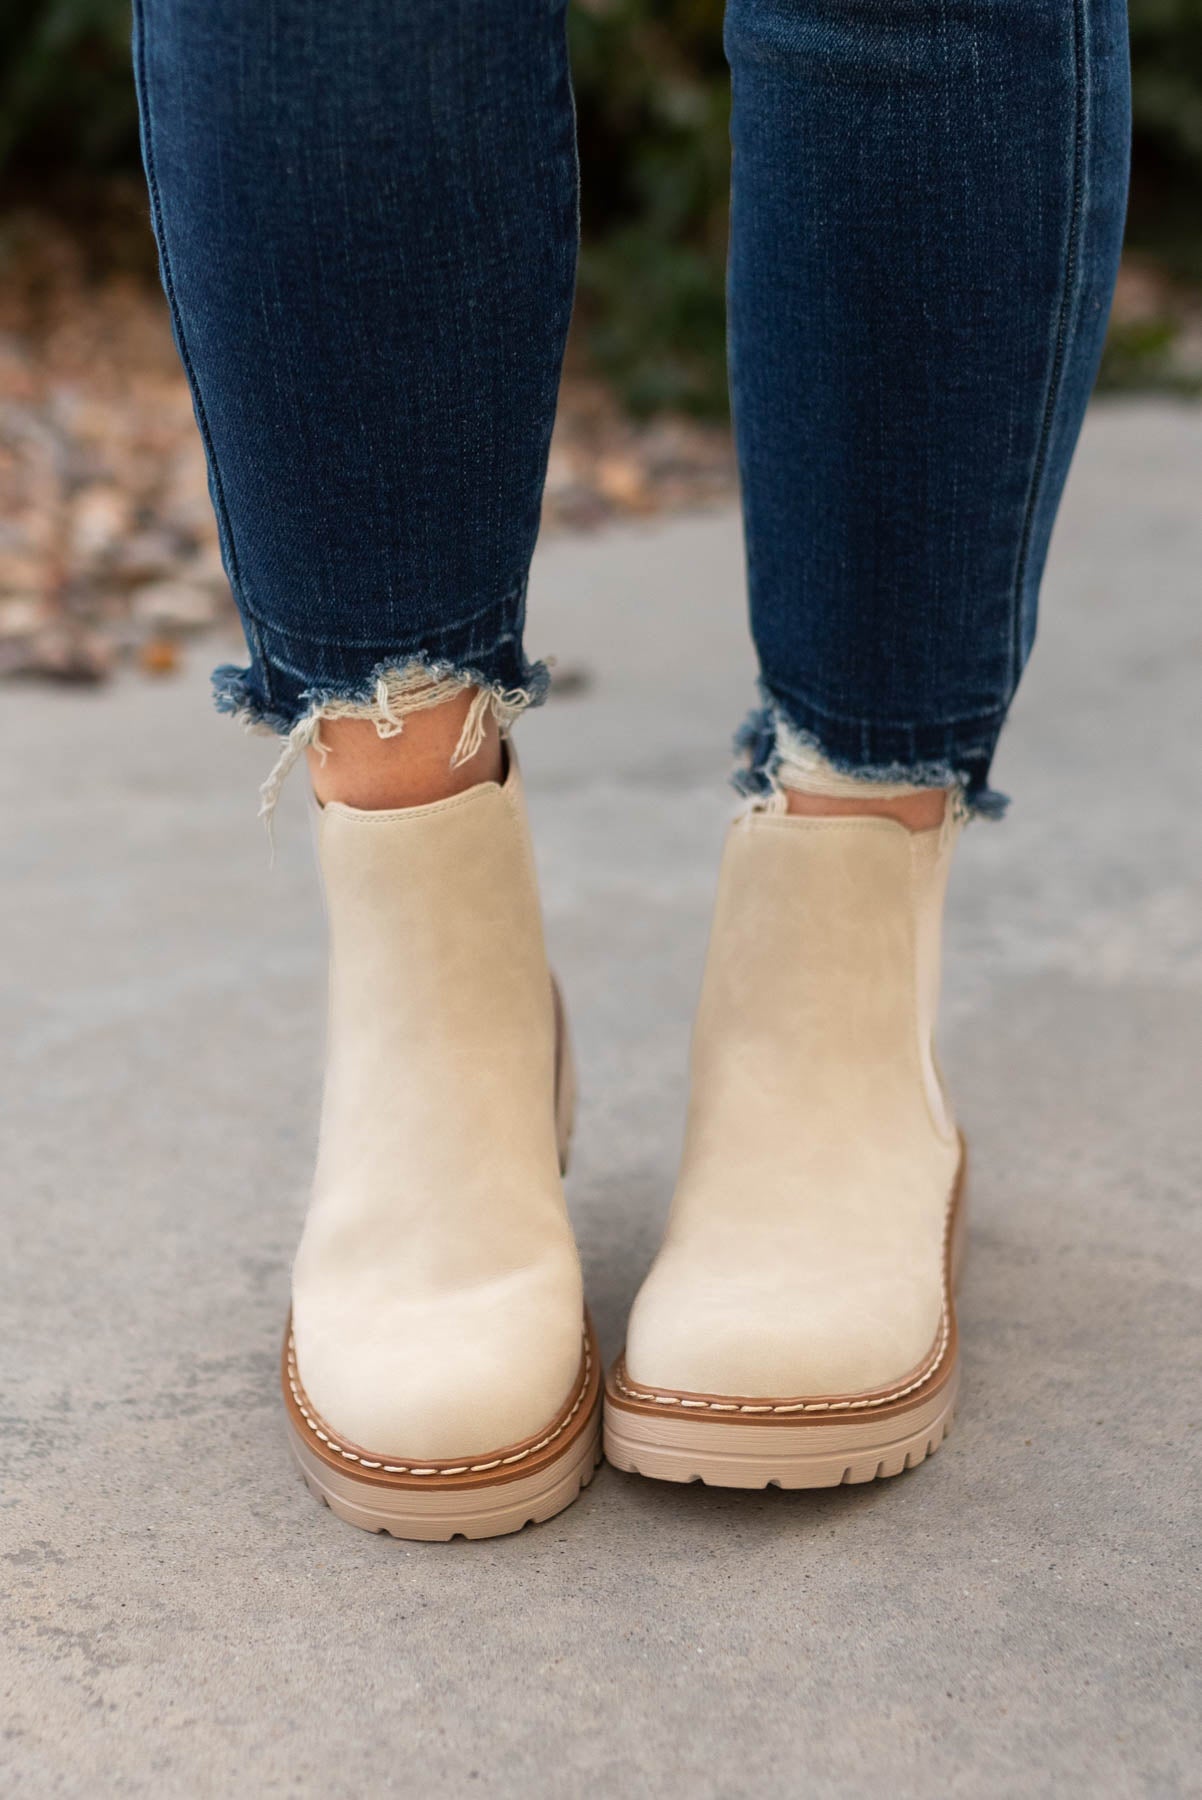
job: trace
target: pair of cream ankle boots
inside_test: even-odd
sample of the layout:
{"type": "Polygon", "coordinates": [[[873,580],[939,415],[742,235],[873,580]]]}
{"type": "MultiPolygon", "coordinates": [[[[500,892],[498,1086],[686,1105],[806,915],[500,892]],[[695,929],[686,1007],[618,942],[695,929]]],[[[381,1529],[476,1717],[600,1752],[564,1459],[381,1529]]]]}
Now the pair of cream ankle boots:
{"type": "Polygon", "coordinates": [[[389,813],[326,805],[317,825],[331,939],[328,1063],[314,1195],[295,1266],[282,1378],[293,1446],[308,1486],[349,1523],[407,1538],[491,1537],[552,1516],[578,1496],[604,1452],[620,1470],[735,1487],[818,1487],[900,1472],[938,1447],[954,1407],[958,1352],[952,1294],[962,1218],[963,1154],[933,1054],[942,901],[957,823],[916,835],[887,818],[797,818],[769,807],[744,814],[729,829],[693,1050],[691,1099],[682,1168],[664,1243],[633,1307],[625,1352],[604,1383],[561,1183],[573,1113],[573,1067],[562,1007],[548,966],[520,776],[510,753],[506,777],[433,804],[389,813]]]}

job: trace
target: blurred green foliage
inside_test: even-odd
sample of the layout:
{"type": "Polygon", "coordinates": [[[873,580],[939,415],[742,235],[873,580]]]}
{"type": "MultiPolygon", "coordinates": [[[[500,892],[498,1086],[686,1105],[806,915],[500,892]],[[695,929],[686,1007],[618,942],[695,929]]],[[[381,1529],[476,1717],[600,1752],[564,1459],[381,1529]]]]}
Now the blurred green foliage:
{"type": "MultiPolygon", "coordinates": [[[[583,244],[580,273],[580,321],[592,354],[636,412],[668,406],[717,415],[725,409],[723,271],[727,223],[728,87],[721,45],[722,0],[574,0],[570,23],[583,178],[583,244]]],[[[136,115],[128,70],[129,0],[6,0],[0,18],[0,172],[11,179],[47,169],[101,173],[137,162],[136,115]]],[[[1181,276],[1202,281],[1202,0],[1130,0],[1137,155],[1129,237],[1181,276]]],[[[1142,351],[1134,339],[1122,350],[1120,379],[1131,380],[1142,351]]]]}
{"type": "Polygon", "coordinates": [[[1139,141],[1155,146],[1197,180],[1202,178],[1202,0],[1129,0],[1135,125],[1139,141]]]}
{"type": "Polygon", "coordinates": [[[137,156],[137,117],[129,66],[130,0],[5,0],[0,12],[0,174],[28,166],[97,171],[128,164],[137,156]]]}
{"type": "MultiPolygon", "coordinates": [[[[571,28],[581,145],[584,232],[580,288],[584,326],[594,355],[637,412],[665,404],[717,415],[726,409],[722,294],[727,221],[728,87],[721,47],[722,0],[575,0],[571,28]]],[[[1135,156],[1129,238],[1176,275],[1202,283],[1202,0],[1130,0],[1135,156]]],[[[1114,387],[1167,382],[1177,323],[1170,319],[1116,329],[1102,373],[1114,387]]]]}
{"type": "Polygon", "coordinates": [[[722,48],[723,0],[577,0],[569,15],[582,177],[582,245],[579,286],[582,321],[593,356],[637,413],[670,406],[708,414],[724,410],[724,266],[727,230],[729,88],[722,48]]]}

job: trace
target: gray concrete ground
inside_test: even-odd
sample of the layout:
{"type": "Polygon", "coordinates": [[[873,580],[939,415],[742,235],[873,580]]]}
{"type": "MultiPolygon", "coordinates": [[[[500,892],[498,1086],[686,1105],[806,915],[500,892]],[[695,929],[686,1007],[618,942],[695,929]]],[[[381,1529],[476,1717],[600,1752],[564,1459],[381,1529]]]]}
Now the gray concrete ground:
{"type": "MultiPolygon", "coordinates": [[[[1202,610],[1202,411],[1144,403],[1091,416],[1053,555],[1040,646],[999,763],[1012,821],[968,834],[953,894],[944,1052],[975,1154],[973,1248],[962,1300],[967,1370],[959,1426],[934,1462],[892,1483],[809,1495],[674,1489],[603,1471],[580,1504],[550,1524],[488,1545],[415,1546],[355,1533],[312,1502],[288,1459],[276,1391],[276,1357],[312,1145],[321,1027],[321,928],[299,791],[284,805],[274,870],[254,817],[254,787],[271,753],[205,709],[205,645],[182,680],[83,694],[11,691],[2,698],[4,1169],[3,1788],[29,1796],[536,1795],[1173,1795],[1202,1792],[1197,1680],[1199,1364],[1197,1198],[1202,1172],[1202,610]]],[[[571,1197],[607,1353],[658,1236],[679,1142],[687,1035],[724,818],[726,743],[750,690],[737,520],[729,513],[552,545],[539,559],[530,640],[591,680],[522,726],[553,947],[573,1012],[584,1086],[571,1197]]]]}

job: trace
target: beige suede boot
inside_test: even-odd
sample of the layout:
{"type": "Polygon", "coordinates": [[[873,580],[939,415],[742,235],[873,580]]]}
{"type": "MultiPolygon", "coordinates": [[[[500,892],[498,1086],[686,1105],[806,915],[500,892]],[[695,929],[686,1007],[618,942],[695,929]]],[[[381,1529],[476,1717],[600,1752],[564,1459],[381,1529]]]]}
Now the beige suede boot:
{"type": "Polygon", "coordinates": [[[599,1370],[560,1179],[572,1111],[572,1072],[562,1014],[547,965],[520,778],[511,754],[508,776],[436,803],[394,812],[363,812],[335,802],[322,809],[318,830],[331,940],[328,1057],[315,1188],[294,1271],[292,1314],[283,1358],[283,1386],[294,1449],[310,1489],[352,1524],[409,1538],[487,1537],[551,1516],[572,1501],[592,1475],[598,1456],[599,1370]]]}
{"type": "Polygon", "coordinates": [[[963,1216],[963,1150],[947,1104],[933,1050],[943,896],[958,823],[951,807],[943,828],[918,834],[885,817],[812,818],[755,810],[732,825],[724,858],[692,1057],[692,1090],[682,1168],[663,1246],[634,1304],[625,1352],[607,1383],[605,1448],[616,1467],[659,1478],[738,1487],[817,1487],[897,1473],[937,1449],[950,1421],[956,1393],[957,1345],[952,1290],[963,1216]]]}

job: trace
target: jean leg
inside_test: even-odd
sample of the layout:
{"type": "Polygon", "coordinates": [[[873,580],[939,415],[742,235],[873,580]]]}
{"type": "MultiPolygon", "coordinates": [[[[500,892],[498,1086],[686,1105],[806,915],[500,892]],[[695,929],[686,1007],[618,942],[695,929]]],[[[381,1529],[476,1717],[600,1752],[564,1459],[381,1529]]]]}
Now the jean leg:
{"type": "Polygon", "coordinates": [[[992,752],[1034,637],[1038,591],[1050,533],[1100,353],[1117,264],[1125,204],[1130,131],[1124,0],[727,0],[726,45],[733,76],[733,186],[729,290],[732,386],[744,498],[752,623],[767,704],[745,732],[751,790],[772,784],[783,725],[847,772],[932,785],[958,779],[982,811],[1000,804],[986,787],[992,752]]]}
{"type": "Polygon", "coordinates": [[[474,677],[514,711],[545,687],[545,671],[528,663],[521,645],[525,598],[574,281],[578,210],[575,136],[561,0],[209,0],[135,0],[135,57],[145,163],[166,291],[206,450],[226,565],[252,654],[249,668],[217,671],[219,705],[287,733],[327,703],[402,704],[414,679],[474,677]]]}

